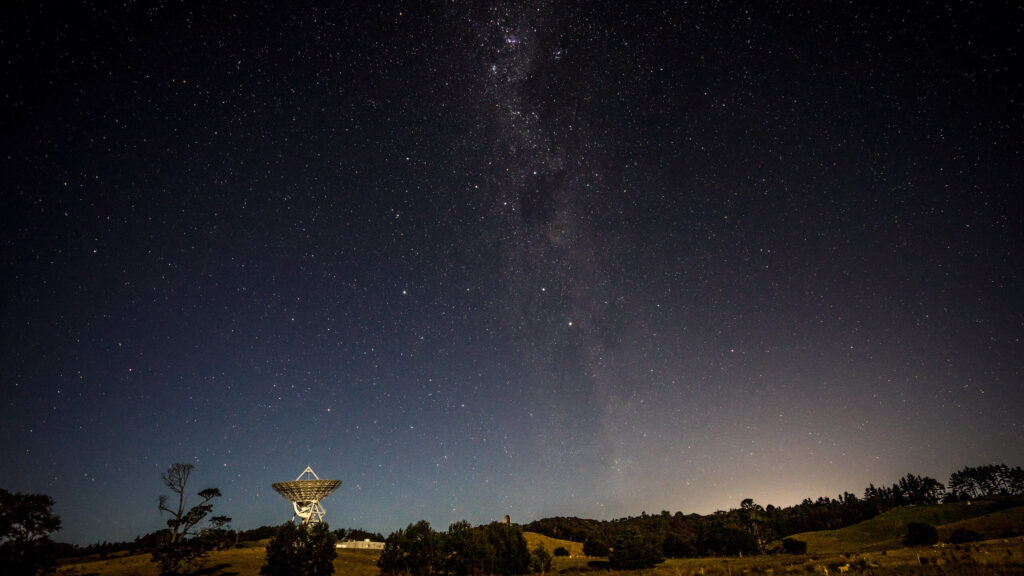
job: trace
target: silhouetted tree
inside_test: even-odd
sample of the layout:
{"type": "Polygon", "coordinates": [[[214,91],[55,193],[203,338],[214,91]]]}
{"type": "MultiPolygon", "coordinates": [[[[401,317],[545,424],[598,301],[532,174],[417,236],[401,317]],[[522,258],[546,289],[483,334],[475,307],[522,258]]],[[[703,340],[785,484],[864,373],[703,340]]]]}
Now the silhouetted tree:
{"type": "Polygon", "coordinates": [[[752,554],[758,551],[757,545],[738,512],[719,512],[704,518],[702,522],[698,525],[697,540],[698,553],[711,556],[752,554]]]}
{"type": "Polygon", "coordinates": [[[553,549],[553,556],[558,557],[566,557],[570,556],[570,552],[564,547],[560,546],[553,549]]]}
{"type": "Polygon", "coordinates": [[[949,480],[949,490],[960,499],[978,498],[1003,495],[1024,495],[1024,469],[1017,467],[1011,468],[1004,464],[963,468],[953,473],[949,480]]]}
{"type": "Polygon", "coordinates": [[[494,522],[483,527],[483,534],[492,552],[489,554],[490,564],[485,568],[485,573],[503,576],[511,576],[529,573],[530,568],[531,556],[520,526],[494,522]]]}
{"type": "Polygon", "coordinates": [[[336,539],[326,523],[320,522],[309,525],[296,524],[289,522],[280,526],[267,546],[265,562],[259,573],[266,576],[328,576],[334,573],[333,562],[336,556],[336,539]]]}
{"type": "MultiPolygon", "coordinates": [[[[544,560],[538,556],[531,555],[520,527],[497,522],[482,527],[472,528],[467,521],[456,522],[450,526],[448,533],[439,533],[432,530],[427,522],[421,521],[388,536],[382,553],[377,562],[383,576],[431,576],[448,573],[452,576],[477,576],[485,574],[500,576],[514,576],[529,573],[532,559],[544,560]]],[[[550,565],[542,562],[533,565],[546,570],[550,565]]]]}
{"type": "Polygon", "coordinates": [[[609,564],[612,569],[619,570],[630,570],[653,567],[664,560],[660,553],[659,547],[644,538],[642,534],[636,529],[626,529],[617,536],[609,555],[609,564]]]}
{"type": "Polygon", "coordinates": [[[764,555],[766,545],[763,524],[764,526],[766,518],[763,508],[755,503],[753,499],[747,498],[742,501],[740,509],[744,522],[758,553],[764,555]]]}
{"type": "Polygon", "coordinates": [[[481,530],[475,529],[466,520],[461,520],[450,525],[446,538],[445,569],[452,576],[475,576],[481,574],[489,562],[489,548],[481,530]]]}
{"type": "Polygon", "coordinates": [[[610,546],[607,541],[600,537],[591,537],[586,540],[583,545],[583,552],[586,556],[597,557],[604,557],[608,556],[610,546]]]}
{"type": "MultiPolygon", "coordinates": [[[[158,507],[160,512],[170,514],[167,524],[166,541],[152,552],[151,561],[159,565],[162,574],[175,574],[184,569],[192,569],[196,567],[211,547],[211,541],[203,537],[197,527],[212,511],[214,505],[210,502],[221,495],[217,488],[208,488],[198,492],[201,502],[189,508],[186,495],[189,477],[195,468],[193,464],[175,463],[170,466],[161,476],[162,483],[174,494],[170,499],[165,495],[159,496],[158,507]]],[[[217,521],[222,525],[230,522],[230,517],[220,516],[217,521]]]]}
{"type": "Polygon", "coordinates": [[[385,541],[385,547],[377,562],[382,574],[394,576],[404,575],[415,576],[430,576],[442,565],[444,539],[424,520],[392,533],[385,541]]]}
{"type": "Polygon", "coordinates": [[[664,538],[662,545],[662,552],[665,557],[676,558],[683,558],[696,556],[696,549],[692,540],[683,537],[675,533],[670,532],[664,538]]]}
{"type": "Polygon", "coordinates": [[[898,495],[898,505],[915,504],[922,505],[935,504],[942,500],[946,487],[933,478],[909,474],[903,478],[893,488],[898,495]]]}
{"type": "Polygon", "coordinates": [[[872,483],[865,491],[865,499],[877,506],[880,512],[886,510],[900,506],[936,504],[942,500],[945,494],[945,486],[933,478],[908,474],[890,487],[875,487],[872,483]]]}
{"type": "Polygon", "coordinates": [[[52,572],[56,566],[54,544],[48,535],[60,529],[61,519],[52,513],[53,499],[47,495],[15,493],[0,489],[0,573],[10,576],[32,576],[52,572]]]}
{"type": "Polygon", "coordinates": [[[206,541],[210,548],[223,549],[228,549],[237,544],[238,535],[235,531],[230,529],[231,518],[226,516],[215,516],[210,518],[210,526],[200,531],[201,537],[206,541]]]}
{"type": "Polygon", "coordinates": [[[552,555],[547,551],[545,546],[541,543],[531,551],[530,568],[530,572],[544,574],[551,570],[552,562],[552,555]]]}
{"type": "Polygon", "coordinates": [[[261,526],[257,528],[240,531],[239,535],[239,539],[243,541],[261,540],[271,538],[277,533],[279,526],[261,526]]]}

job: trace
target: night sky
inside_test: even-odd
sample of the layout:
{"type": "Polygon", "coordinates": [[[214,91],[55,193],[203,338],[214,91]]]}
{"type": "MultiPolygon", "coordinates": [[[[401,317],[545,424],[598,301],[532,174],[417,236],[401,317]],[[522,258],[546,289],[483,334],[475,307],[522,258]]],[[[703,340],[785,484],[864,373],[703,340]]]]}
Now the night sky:
{"type": "Polygon", "coordinates": [[[704,513],[738,506],[742,498],[780,506],[922,474],[942,481],[964,465],[1024,463],[1024,88],[1021,80],[1024,12],[1017,2],[885,3],[858,2],[581,2],[267,3],[137,2],[125,6],[17,1],[0,8],[2,67],[2,375],[0,379],[0,488],[51,495],[65,526],[55,539],[83,544],[131,538],[166,526],[157,509],[161,472],[174,462],[194,463],[193,491],[214,485],[224,493],[214,509],[242,529],[287,521],[292,509],[269,485],[294,478],[306,467],[345,484],[324,503],[331,526],[387,532],[424,518],[441,530],[459,518],[482,524],[509,514],[518,523],[560,514],[605,519],[663,510],[704,513]]]}

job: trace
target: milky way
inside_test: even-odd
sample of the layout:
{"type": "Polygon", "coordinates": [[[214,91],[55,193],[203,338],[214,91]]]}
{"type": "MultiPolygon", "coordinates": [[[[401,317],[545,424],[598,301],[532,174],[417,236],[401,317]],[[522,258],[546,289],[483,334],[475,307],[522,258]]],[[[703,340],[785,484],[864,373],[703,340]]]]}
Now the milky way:
{"type": "Polygon", "coordinates": [[[1023,14],[1012,6],[865,7],[849,2],[798,9],[743,4],[478,2],[423,6],[359,5],[218,7],[205,4],[58,8],[20,6],[7,9],[3,28],[3,394],[0,403],[0,487],[54,496],[65,528],[56,538],[79,543],[133,538],[165,525],[156,510],[160,472],[177,460],[197,464],[196,481],[225,494],[217,509],[242,528],[281,523],[291,512],[269,484],[293,478],[307,466],[345,483],[325,504],[331,525],[388,532],[423,518],[442,530],[454,521],[530,520],[557,515],[608,518],[663,510],[708,513],[751,499],[776,506],[892,482],[909,472],[944,479],[961,466],[1024,460],[1022,350],[1021,87],[1016,75],[1023,14]]]}

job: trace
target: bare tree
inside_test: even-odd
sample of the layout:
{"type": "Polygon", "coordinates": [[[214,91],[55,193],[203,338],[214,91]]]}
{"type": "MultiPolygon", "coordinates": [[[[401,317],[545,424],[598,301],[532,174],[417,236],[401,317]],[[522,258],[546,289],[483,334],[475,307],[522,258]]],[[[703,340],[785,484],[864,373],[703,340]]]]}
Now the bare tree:
{"type": "Polygon", "coordinates": [[[172,516],[166,521],[171,532],[171,543],[176,544],[195,534],[192,529],[211,512],[213,507],[211,500],[222,495],[217,488],[207,488],[198,493],[202,501],[198,504],[186,510],[187,502],[186,489],[189,477],[195,468],[193,464],[181,463],[175,463],[170,466],[167,471],[161,474],[161,479],[165,486],[173,492],[177,500],[177,507],[171,508],[168,504],[169,500],[166,495],[160,495],[159,500],[159,509],[161,513],[166,512],[172,516]]]}
{"type": "MultiPolygon", "coordinates": [[[[210,545],[202,535],[201,531],[196,528],[213,510],[212,499],[222,496],[217,488],[208,488],[198,492],[201,502],[188,508],[187,488],[190,475],[195,469],[194,465],[185,463],[174,463],[161,476],[162,483],[174,494],[170,497],[161,494],[158,505],[159,511],[170,515],[167,521],[169,538],[166,544],[153,553],[153,561],[161,565],[162,573],[176,573],[182,566],[193,565],[203,557],[210,545]]],[[[217,516],[219,524],[225,524],[231,521],[229,517],[217,516]]]]}

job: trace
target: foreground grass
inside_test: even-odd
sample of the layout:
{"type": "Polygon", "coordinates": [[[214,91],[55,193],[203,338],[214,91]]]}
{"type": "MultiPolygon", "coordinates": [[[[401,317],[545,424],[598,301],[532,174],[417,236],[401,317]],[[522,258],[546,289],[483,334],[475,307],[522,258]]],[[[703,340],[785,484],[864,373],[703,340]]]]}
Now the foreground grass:
{"type": "Polygon", "coordinates": [[[978,576],[994,574],[1007,575],[1024,575],[1024,538],[988,541],[972,545],[907,548],[868,553],[825,555],[787,555],[735,558],[671,559],[651,570],[642,571],[645,576],[736,576],[753,574],[778,575],[812,575],[865,574],[883,576],[908,574],[978,576]]]}
{"type": "MultiPolygon", "coordinates": [[[[763,556],[743,558],[716,558],[670,559],[654,568],[632,572],[617,572],[595,567],[590,563],[598,559],[581,557],[581,544],[547,538],[527,533],[527,540],[531,547],[542,541],[550,551],[559,546],[565,546],[573,556],[555,558],[552,573],[573,576],[581,574],[588,576],[673,576],[818,575],[848,573],[883,576],[908,574],[976,576],[995,574],[1024,576],[1024,537],[992,540],[968,545],[903,548],[855,553],[763,556]],[[579,547],[579,556],[570,544],[579,547]]],[[[157,576],[156,566],[149,562],[149,554],[104,559],[97,559],[66,564],[57,571],[61,576],[157,576]]],[[[257,576],[264,560],[264,548],[260,546],[212,552],[200,574],[211,576],[257,576]]],[[[379,576],[376,562],[380,551],[366,550],[339,550],[334,565],[338,576],[379,576]]]]}
{"type": "MultiPolygon", "coordinates": [[[[62,565],[57,572],[58,576],[159,576],[157,566],[151,562],[149,553],[130,556],[116,557],[105,559],[84,559],[62,565]]],[[[198,573],[207,576],[258,576],[265,559],[265,543],[262,545],[211,552],[198,573]]],[[[339,549],[337,557],[334,562],[335,574],[341,576],[378,576],[379,571],[376,565],[380,552],[373,550],[355,550],[339,549]]]]}

